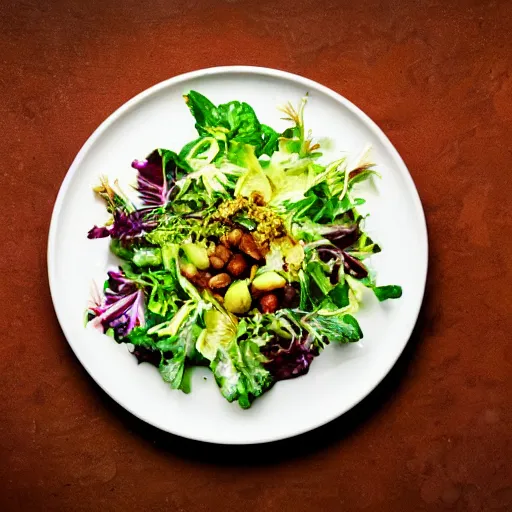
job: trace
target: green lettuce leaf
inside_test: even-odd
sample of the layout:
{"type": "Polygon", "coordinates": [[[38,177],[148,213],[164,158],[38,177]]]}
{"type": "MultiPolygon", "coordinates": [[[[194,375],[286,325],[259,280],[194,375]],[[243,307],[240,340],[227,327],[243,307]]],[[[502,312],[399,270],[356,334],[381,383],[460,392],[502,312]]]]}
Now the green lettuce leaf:
{"type": "Polygon", "coordinates": [[[235,196],[241,196],[249,198],[255,192],[259,193],[268,204],[272,196],[272,187],[255,154],[255,147],[248,145],[235,142],[230,144],[230,148],[228,157],[232,163],[247,169],[245,173],[241,175],[237,182],[235,189],[235,196]]]}
{"type": "Polygon", "coordinates": [[[372,288],[375,295],[379,301],[384,301],[388,299],[396,299],[402,297],[402,288],[397,285],[387,285],[385,286],[376,286],[372,288]]]}
{"type": "Polygon", "coordinates": [[[204,312],[204,318],[205,328],[198,339],[196,345],[196,349],[207,359],[212,361],[221,347],[229,345],[236,337],[237,333],[237,328],[236,319],[231,316],[225,311],[214,307],[204,312]]]}
{"type": "Polygon", "coordinates": [[[220,151],[219,143],[216,138],[209,136],[203,136],[190,142],[183,147],[179,154],[179,158],[187,163],[190,168],[194,171],[196,171],[211,163],[216,158],[220,151]]]}
{"type": "Polygon", "coordinates": [[[184,97],[185,101],[196,121],[196,129],[201,135],[205,135],[209,132],[205,131],[205,127],[218,126],[220,123],[218,111],[215,105],[207,98],[203,95],[195,91],[191,91],[186,95],[184,97]]]}
{"type": "Polygon", "coordinates": [[[233,101],[216,106],[204,96],[195,91],[190,91],[185,97],[186,102],[196,121],[195,127],[201,136],[212,136],[223,143],[226,148],[228,141],[232,141],[252,145],[255,149],[256,156],[263,154],[270,155],[277,149],[278,135],[273,129],[260,123],[252,107],[245,102],[233,101]]]}
{"type": "Polygon", "coordinates": [[[160,266],[162,262],[161,252],[159,248],[153,248],[149,247],[147,248],[135,249],[132,261],[139,267],[160,266]]]}
{"type": "Polygon", "coordinates": [[[273,382],[271,374],[264,367],[262,363],[267,360],[261,353],[257,344],[251,340],[245,340],[238,342],[234,339],[227,347],[220,346],[216,356],[210,366],[222,394],[229,402],[238,401],[241,408],[249,408],[253,400],[270,388],[273,382]]]}
{"type": "Polygon", "coordinates": [[[172,389],[179,389],[182,381],[185,368],[185,355],[183,350],[178,350],[171,359],[164,360],[160,363],[159,370],[163,380],[170,385],[172,389]]]}
{"type": "Polygon", "coordinates": [[[176,315],[169,325],[155,332],[160,339],[156,344],[158,349],[161,350],[164,356],[169,352],[173,353],[171,358],[163,357],[159,369],[163,379],[170,384],[173,389],[181,389],[181,386],[184,374],[187,360],[193,360],[197,359],[195,346],[202,330],[199,324],[199,319],[202,312],[202,306],[184,305],[176,315]]]}
{"type": "Polygon", "coordinates": [[[347,343],[359,341],[364,336],[356,318],[349,314],[329,315],[318,314],[309,316],[306,323],[316,338],[321,340],[325,343],[331,342],[342,343],[347,343]]]}

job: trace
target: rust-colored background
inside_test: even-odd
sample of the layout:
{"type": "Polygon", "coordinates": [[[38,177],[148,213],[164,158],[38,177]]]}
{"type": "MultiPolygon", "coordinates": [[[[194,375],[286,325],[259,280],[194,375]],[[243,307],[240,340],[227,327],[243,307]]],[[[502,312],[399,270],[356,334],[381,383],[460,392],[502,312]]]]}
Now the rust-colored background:
{"type": "Polygon", "coordinates": [[[227,0],[223,1],[59,0],[2,0],[0,7],[1,274],[2,322],[0,369],[0,510],[5,511],[130,511],[134,510],[205,511],[367,511],[512,510],[512,398],[511,251],[512,33],[512,3],[508,1],[417,1],[227,0]],[[413,338],[393,372],[371,396],[344,417],[302,438],[263,447],[224,448],[199,444],[162,434],[134,419],[101,392],[78,363],[62,335],[52,309],[46,274],[46,239],[53,203],[64,175],[81,145],[103,119],[136,93],[164,79],[194,69],[231,63],[274,67],[305,75],[338,91],[361,107],[384,129],[406,161],[422,198],[429,226],[430,272],[424,306],[413,338]]]}

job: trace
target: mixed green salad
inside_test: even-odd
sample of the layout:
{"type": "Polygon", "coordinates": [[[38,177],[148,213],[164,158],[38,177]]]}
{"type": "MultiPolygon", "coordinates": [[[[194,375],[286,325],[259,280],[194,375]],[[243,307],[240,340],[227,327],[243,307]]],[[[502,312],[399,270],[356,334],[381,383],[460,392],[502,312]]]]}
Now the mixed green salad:
{"type": "Polygon", "coordinates": [[[365,260],[382,249],[364,230],[364,217],[356,208],[366,202],[356,193],[357,184],[377,174],[367,152],[355,166],[349,166],[344,157],[326,165],[320,164],[321,148],[304,128],[305,97],[297,110],[290,103],[281,109],[291,126],[281,134],[259,121],[252,107],[238,100],[216,106],[199,92],[191,91],[184,98],[194,118],[198,136],[177,152],[160,148],[131,165],[136,169],[138,200],[132,201],[119,187],[103,178],[95,191],[104,201],[111,216],[108,224],[90,229],[89,239],[110,237],[110,250],[123,261],[119,268],[109,271],[101,298],[97,296],[87,311],[87,322],[120,343],[129,344],[137,361],[153,363],[172,388],[190,392],[190,370],[195,366],[209,367],[224,398],[245,408],[278,381],[303,375],[327,344],[354,343],[364,336],[355,317],[365,287],[372,290],[380,301],[401,297],[401,288],[395,285],[379,286],[365,260]]]}

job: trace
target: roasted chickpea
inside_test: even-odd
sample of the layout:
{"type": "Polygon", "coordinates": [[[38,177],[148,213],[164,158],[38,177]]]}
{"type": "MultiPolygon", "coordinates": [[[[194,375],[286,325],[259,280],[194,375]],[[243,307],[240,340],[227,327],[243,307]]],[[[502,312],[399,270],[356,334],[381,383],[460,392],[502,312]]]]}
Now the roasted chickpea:
{"type": "Polygon", "coordinates": [[[210,278],[210,279],[208,283],[209,287],[213,289],[219,289],[227,287],[231,282],[231,280],[230,276],[226,273],[222,273],[210,278]]]}
{"type": "Polygon", "coordinates": [[[213,255],[209,257],[210,263],[213,268],[218,270],[224,267],[225,263],[222,259],[217,256],[213,255]]]}
{"type": "Polygon", "coordinates": [[[251,234],[244,233],[241,238],[240,245],[240,250],[254,259],[258,261],[262,259],[262,256],[251,234]]]}
{"type": "Polygon", "coordinates": [[[231,257],[232,253],[226,246],[221,244],[217,246],[215,250],[214,255],[221,259],[224,263],[227,263],[231,257]]]}
{"type": "Polygon", "coordinates": [[[234,247],[238,247],[241,241],[243,233],[240,229],[234,229],[227,235],[227,239],[230,246],[234,247]]]}
{"type": "Polygon", "coordinates": [[[227,266],[227,271],[235,277],[239,277],[247,270],[248,266],[247,262],[243,255],[239,254],[235,254],[230,260],[227,266]]]}

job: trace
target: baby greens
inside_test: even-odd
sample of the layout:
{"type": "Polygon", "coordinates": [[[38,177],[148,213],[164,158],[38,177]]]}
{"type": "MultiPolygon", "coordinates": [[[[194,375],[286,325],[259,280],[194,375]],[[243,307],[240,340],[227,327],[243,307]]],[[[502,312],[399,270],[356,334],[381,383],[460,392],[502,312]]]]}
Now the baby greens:
{"type": "Polygon", "coordinates": [[[104,200],[111,217],[105,226],[94,226],[87,235],[90,239],[110,237],[110,249],[122,262],[118,269],[109,271],[102,296],[88,309],[89,325],[130,346],[139,362],[150,362],[158,368],[164,381],[175,389],[190,391],[189,369],[195,366],[209,367],[224,398],[246,408],[277,381],[306,374],[312,362],[329,343],[355,343],[364,336],[355,316],[365,289],[372,291],[379,301],[399,298],[403,291],[396,285],[378,286],[366,259],[382,250],[364,230],[364,217],[356,209],[365,202],[356,191],[357,184],[377,174],[367,152],[351,167],[344,158],[323,166],[319,144],[315,144],[304,128],[305,97],[297,110],[289,104],[281,109],[292,126],[281,133],[260,122],[250,104],[234,101],[218,105],[193,90],[183,97],[194,118],[198,136],[177,152],[158,147],[143,160],[134,160],[132,166],[137,172],[138,201],[133,201],[104,178],[95,190],[104,200]]]}

